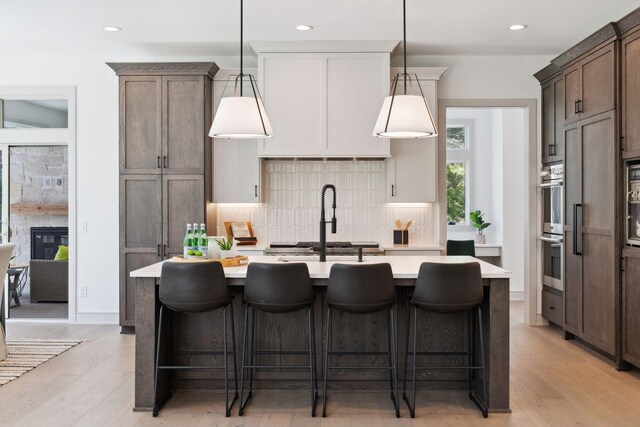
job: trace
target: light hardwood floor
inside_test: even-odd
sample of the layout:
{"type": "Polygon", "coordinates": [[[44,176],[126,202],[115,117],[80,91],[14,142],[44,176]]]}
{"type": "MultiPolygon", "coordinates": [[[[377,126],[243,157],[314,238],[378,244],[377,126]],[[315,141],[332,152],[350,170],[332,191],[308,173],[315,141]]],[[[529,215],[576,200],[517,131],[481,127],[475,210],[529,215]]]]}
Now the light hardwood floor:
{"type": "Polygon", "coordinates": [[[309,418],[307,392],[256,392],[245,416],[225,418],[221,394],[202,392],[178,392],[156,420],[148,413],[132,413],[134,384],[133,373],[134,336],[120,335],[116,326],[67,325],[63,324],[8,324],[8,336],[15,337],[83,338],[85,342],[10,383],[0,388],[0,425],[23,426],[190,426],[402,426],[559,426],[570,425],[593,426],[640,426],[640,375],[636,372],[617,372],[610,362],[585,350],[574,342],[563,341],[558,334],[545,327],[529,327],[522,324],[522,303],[513,303],[511,321],[511,414],[492,414],[485,420],[463,391],[420,392],[416,419],[410,419],[404,406],[401,419],[395,419],[387,392],[371,393],[331,393],[328,418],[309,418]]]}

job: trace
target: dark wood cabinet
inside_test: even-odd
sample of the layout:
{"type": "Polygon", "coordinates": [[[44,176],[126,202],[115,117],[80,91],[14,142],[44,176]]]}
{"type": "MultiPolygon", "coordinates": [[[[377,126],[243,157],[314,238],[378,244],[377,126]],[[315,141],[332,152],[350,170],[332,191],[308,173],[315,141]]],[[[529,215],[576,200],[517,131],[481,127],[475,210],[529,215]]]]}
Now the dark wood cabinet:
{"type": "Polygon", "coordinates": [[[564,80],[562,76],[558,76],[543,84],[542,89],[542,163],[545,164],[562,161],[564,154],[564,137],[563,133],[564,119],[564,80]]]}
{"type": "Polygon", "coordinates": [[[120,78],[119,86],[120,120],[120,174],[160,174],[162,166],[162,116],[161,109],[162,101],[161,78],[157,76],[125,76],[120,78]]]}
{"type": "Polygon", "coordinates": [[[135,325],[135,283],[128,275],[133,270],[181,254],[186,223],[207,223],[207,205],[211,200],[211,143],[208,133],[212,118],[212,80],[218,68],[214,63],[118,63],[109,65],[120,78],[120,321],[123,331],[132,332],[135,325]]]}
{"type": "Polygon", "coordinates": [[[579,336],[581,330],[582,308],[582,260],[576,247],[574,252],[574,207],[582,205],[582,178],[581,159],[582,153],[580,128],[578,124],[573,124],[564,128],[565,154],[564,185],[565,204],[564,211],[565,230],[564,235],[564,275],[563,279],[565,304],[565,317],[564,326],[566,331],[579,336]]]}
{"type": "Polygon", "coordinates": [[[628,362],[640,367],[640,248],[628,247],[623,252],[623,266],[624,266],[622,278],[622,347],[622,358],[628,362]]]}
{"type": "Polygon", "coordinates": [[[163,216],[163,239],[164,245],[163,254],[166,259],[183,253],[183,242],[187,223],[195,223],[199,224],[205,222],[205,207],[204,175],[163,175],[163,186],[162,208],[163,216]]]}
{"type": "Polygon", "coordinates": [[[616,254],[615,243],[616,167],[615,112],[608,112],[570,125],[565,128],[565,196],[565,329],[589,343],[610,354],[615,355],[616,335],[616,254]]]}
{"type": "Polygon", "coordinates": [[[614,109],[616,100],[615,91],[616,84],[615,55],[616,44],[612,42],[582,59],[578,62],[566,68],[563,73],[564,79],[564,94],[565,100],[564,104],[565,124],[569,124],[578,120],[582,120],[614,109]]]}
{"type": "Polygon", "coordinates": [[[561,293],[552,289],[543,289],[541,296],[542,310],[542,316],[552,323],[561,326],[564,324],[564,316],[563,297],[561,293]]]}
{"type": "Polygon", "coordinates": [[[623,148],[624,150],[623,157],[628,158],[635,158],[640,157],[640,49],[640,29],[623,38],[622,42],[621,65],[622,70],[621,81],[622,105],[622,126],[623,148]]]}

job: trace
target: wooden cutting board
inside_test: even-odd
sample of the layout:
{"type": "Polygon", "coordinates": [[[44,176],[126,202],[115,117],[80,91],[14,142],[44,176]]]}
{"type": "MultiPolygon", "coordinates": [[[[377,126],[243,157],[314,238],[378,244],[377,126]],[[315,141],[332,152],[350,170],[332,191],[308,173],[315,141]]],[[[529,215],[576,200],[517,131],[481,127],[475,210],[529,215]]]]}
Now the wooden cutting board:
{"type": "Polygon", "coordinates": [[[182,256],[176,256],[171,259],[172,262],[194,263],[211,262],[219,262],[225,267],[233,267],[240,266],[248,264],[248,256],[238,256],[231,258],[220,259],[198,258],[188,258],[186,259],[182,256]]]}

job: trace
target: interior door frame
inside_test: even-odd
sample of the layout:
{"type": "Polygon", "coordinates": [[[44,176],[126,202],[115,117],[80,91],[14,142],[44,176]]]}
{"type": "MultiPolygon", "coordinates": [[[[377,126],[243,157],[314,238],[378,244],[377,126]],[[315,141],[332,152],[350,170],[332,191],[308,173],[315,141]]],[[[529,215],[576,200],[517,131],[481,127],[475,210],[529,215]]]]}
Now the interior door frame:
{"type": "Polygon", "coordinates": [[[438,99],[438,158],[442,160],[438,161],[438,200],[440,201],[436,218],[440,245],[445,246],[447,233],[446,216],[446,164],[446,112],[448,107],[477,108],[523,108],[527,111],[525,121],[527,128],[525,134],[528,138],[527,145],[528,149],[524,149],[525,163],[528,167],[526,182],[525,235],[529,237],[525,243],[524,278],[524,322],[529,325],[536,325],[545,324],[539,312],[540,302],[538,296],[538,284],[541,280],[540,269],[537,264],[540,250],[537,245],[536,237],[538,233],[542,219],[539,200],[540,196],[536,190],[537,174],[541,161],[539,154],[540,141],[537,130],[540,126],[538,108],[538,101],[534,99],[438,99]]]}
{"type": "MultiPolygon", "coordinates": [[[[69,271],[68,314],[67,319],[7,319],[11,321],[60,322],[76,323],[77,303],[77,186],[76,103],[76,86],[0,86],[0,99],[66,99],[68,103],[68,129],[0,129],[0,144],[3,148],[3,177],[3,199],[2,218],[8,221],[9,209],[8,203],[9,199],[8,181],[9,177],[9,146],[68,146],[68,217],[69,239],[69,271]]],[[[8,304],[7,292],[2,303],[8,304]]]]}

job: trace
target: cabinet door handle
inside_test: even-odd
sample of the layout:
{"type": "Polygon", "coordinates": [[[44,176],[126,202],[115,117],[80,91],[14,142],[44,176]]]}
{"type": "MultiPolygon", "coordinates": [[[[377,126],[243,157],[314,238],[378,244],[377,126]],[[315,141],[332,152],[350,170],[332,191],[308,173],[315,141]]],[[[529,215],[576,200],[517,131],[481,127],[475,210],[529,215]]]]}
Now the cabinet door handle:
{"type": "Polygon", "coordinates": [[[163,257],[166,258],[167,256],[167,245],[165,245],[167,244],[163,245],[163,257]]]}
{"type": "Polygon", "coordinates": [[[254,185],[254,195],[257,199],[258,195],[258,185],[254,185]]]}
{"type": "Polygon", "coordinates": [[[578,100],[574,101],[574,114],[578,114],[578,101],[576,101],[578,100]]]}
{"type": "Polygon", "coordinates": [[[161,164],[161,156],[157,156],[157,168],[161,168],[162,167],[161,164]]]}
{"type": "Polygon", "coordinates": [[[168,168],[168,163],[167,156],[163,156],[163,158],[164,168],[168,168]]]}
{"type": "Polygon", "coordinates": [[[582,255],[582,204],[574,204],[573,207],[573,255],[582,255]]]}
{"type": "Polygon", "coordinates": [[[555,149],[555,144],[548,144],[548,155],[550,155],[551,156],[556,154],[555,149]]]}
{"type": "Polygon", "coordinates": [[[578,100],[578,113],[582,113],[583,111],[583,109],[582,100],[578,100]]]}
{"type": "Polygon", "coordinates": [[[392,183],[391,188],[391,196],[394,197],[395,197],[395,187],[392,183]]]}
{"type": "Polygon", "coordinates": [[[550,311],[551,310],[555,310],[555,306],[549,306],[550,311]]]}
{"type": "Polygon", "coordinates": [[[161,244],[158,244],[157,247],[157,256],[160,257],[161,255],[161,244]]]}

